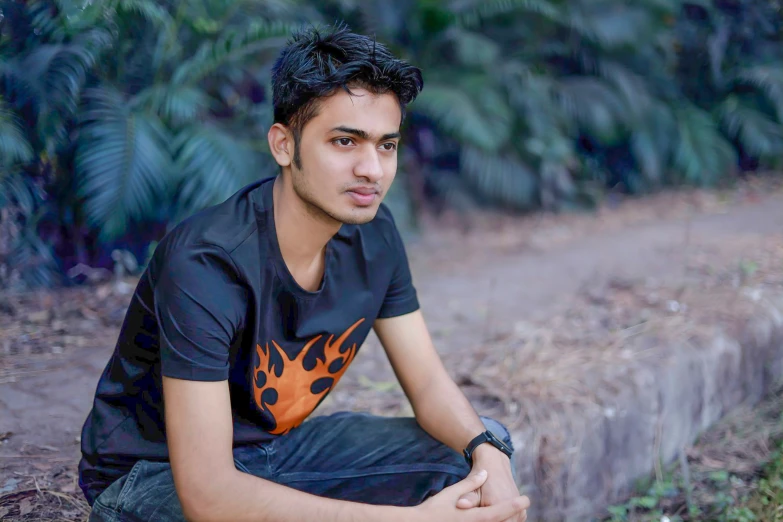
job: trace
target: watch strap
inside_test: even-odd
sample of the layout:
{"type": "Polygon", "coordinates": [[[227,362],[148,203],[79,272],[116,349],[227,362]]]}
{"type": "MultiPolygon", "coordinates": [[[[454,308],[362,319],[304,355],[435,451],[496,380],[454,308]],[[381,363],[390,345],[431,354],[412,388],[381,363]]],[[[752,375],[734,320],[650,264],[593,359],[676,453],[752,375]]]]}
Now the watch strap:
{"type": "Polygon", "coordinates": [[[491,431],[487,430],[471,440],[463,451],[464,456],[469,464],[472,465],[472,459],[475,449],[480,445],[484,443],[490,443],[510,458],[512,454],[512,450],[504,443],[494,435],[491,431]]]}

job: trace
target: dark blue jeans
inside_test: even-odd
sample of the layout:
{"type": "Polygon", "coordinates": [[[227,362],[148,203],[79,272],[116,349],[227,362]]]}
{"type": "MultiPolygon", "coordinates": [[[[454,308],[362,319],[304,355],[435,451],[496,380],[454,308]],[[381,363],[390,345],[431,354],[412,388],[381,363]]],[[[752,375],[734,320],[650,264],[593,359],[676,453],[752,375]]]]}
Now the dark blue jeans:
{"type": "MultiPolygon", "coordinates": [[[[359,413],[338,413],[328,416],[309,419],[299,427],[267,444],[245,446],[234,449],[234,461],[238,470],[299,490],[320,496],[365,503],[405,506],[418,505],[432,495],[466,477],[470,470],[462,455],[432,438],[411,418],[388,418],[359,413]]],[[[183,521],[184,517],[174,485],[169,463],[140,461],[129,472],[99,495],[93,506],[90,521],[183,521]]],[[[486,427],[510,445],[511,441],[507,429],[494,419],[482,418],[486,427]]]]}

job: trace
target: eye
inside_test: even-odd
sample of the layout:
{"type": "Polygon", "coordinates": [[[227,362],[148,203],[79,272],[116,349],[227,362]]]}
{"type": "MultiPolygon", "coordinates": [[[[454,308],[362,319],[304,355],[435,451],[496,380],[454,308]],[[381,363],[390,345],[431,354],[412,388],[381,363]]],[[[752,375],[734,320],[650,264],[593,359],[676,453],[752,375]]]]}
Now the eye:
{"type": "Polygon", "coordinates": [[[382,148],[386,151],[392,151],[397,149],[397,144],[393,142],[389,142],[382,144],[382,148]]]}
{"type": "Polygon", "coordinates": [[[332,142],[342,146],[349,146],[353,143],[353,139],[342,137],[344,138],[338,138],[332,142]]]}

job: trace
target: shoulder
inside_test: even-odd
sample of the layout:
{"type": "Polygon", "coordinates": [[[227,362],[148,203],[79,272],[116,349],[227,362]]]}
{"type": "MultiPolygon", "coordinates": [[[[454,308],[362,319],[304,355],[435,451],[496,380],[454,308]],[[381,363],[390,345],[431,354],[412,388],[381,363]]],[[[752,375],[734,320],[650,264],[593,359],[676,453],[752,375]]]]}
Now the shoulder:
{"type": "Polygon", "coordinates": [[[180,222],[166,234],[157,247],[153,259],[159,268],[166,267],[169,271],[184,269],[202,271],[209,268],[213,268],[223,271],[238,272],[234,254],[249,242],[253,242],[257,235],[258,227],[253,196],[261,182],[257,182],[240,190],[225,201],[197,212],[180,222]]]}

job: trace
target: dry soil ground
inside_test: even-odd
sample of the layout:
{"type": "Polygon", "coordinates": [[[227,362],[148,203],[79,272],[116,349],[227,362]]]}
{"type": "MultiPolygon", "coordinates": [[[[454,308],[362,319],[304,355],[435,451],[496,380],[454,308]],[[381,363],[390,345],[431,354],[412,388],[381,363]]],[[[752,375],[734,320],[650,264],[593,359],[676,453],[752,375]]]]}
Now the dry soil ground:
{"type": "MultiPolygon", "coordinates": [[[[783,265],[783,194],[776,183],[761,181],[724,192],[679,192],[603,207],[596,214],[515,218],[481,217],[469,233],[441,227],[427,232],[408,246],[416,284],[436,344],[450,370],[482,411],[508,420],[538,396],[569,392],[542,377],[511,389],[528,397],[509,397],[492,391],[493,368],[508,363],[509,353],[525,353],[543,365],[557,353],[529,354],[531,348],[555,350],[553,343],[541,343],[541,337],[566,334],[573,342],[582,338],[584,348],[607,333],[625,332],[639,324],[639,314],[667,317],[684,311],[683,281],[695,288],[728,288],[736,290],[750,277],[760,284],[778,284],[783,265]],[[535,335],[539,344],[521,345],[535,335]]],[[[90,406],[96,382],[112,350],[134,280],[57,291],[0,296],[0,519],[49,519],[82,520],[85,508],[78,500],[75,471],[80,427],[90,406]]],[[[383,353],[371,337],[338,387],[321,407],[321,412],[337,409],[364,409],[391,415],[410,413],[383,353]]],[[[590,351],[583,349],[581,357],[590,359],[590,351]]]]}

